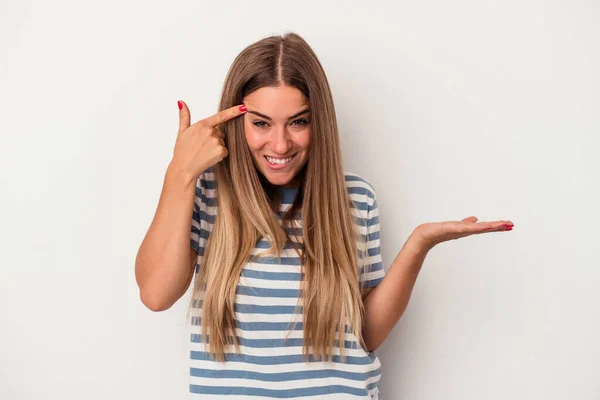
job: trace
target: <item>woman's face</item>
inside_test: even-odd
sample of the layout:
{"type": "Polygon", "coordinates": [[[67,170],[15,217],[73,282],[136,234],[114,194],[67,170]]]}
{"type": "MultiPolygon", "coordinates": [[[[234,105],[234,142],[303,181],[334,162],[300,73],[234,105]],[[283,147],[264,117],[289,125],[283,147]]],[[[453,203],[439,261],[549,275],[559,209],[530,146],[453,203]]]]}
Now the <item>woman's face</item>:
{"type": "Polygon", "coordinates": [[[293,179],[307,161],[310,138],[310,114],[307,98],[297,89],[288,85],[275,87],[264,87],[254,91],[245,97],[243,101],[248,110],[244,117],[244,126],[245,136],[257,168],[272,184],[287,187],[294,187],[299,184],[293,179]]]}

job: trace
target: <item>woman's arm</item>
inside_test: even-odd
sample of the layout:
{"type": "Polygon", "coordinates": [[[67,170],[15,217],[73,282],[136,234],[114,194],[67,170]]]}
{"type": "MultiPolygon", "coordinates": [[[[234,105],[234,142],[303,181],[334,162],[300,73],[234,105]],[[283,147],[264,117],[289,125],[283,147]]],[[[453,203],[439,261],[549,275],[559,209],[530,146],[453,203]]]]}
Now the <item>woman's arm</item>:
{"type": "Polygon", "coordinates": [[[154,218],[136,256],[135,269],[135,277],[140,290],[140,298],[145,306],[154,311],[163,311],[169,308],[180,298],[184,295],[191,281],[196,260],[196,252],[190,248],[190,233],[196,185],[196,180],[187,179],[169,166],[165,176],[162,192],[154,218]]]}
{"type": "Polygon", "coordinates": [[[364,301],[365,309],[365,318],[362,332],[368,351],[374,351],[381,345],[404,312],[407,306],[418,275],[429,250],[415,236],[411,235],[391,265],[389,270],[379,285],[371,290],[364,301]]]}
{"type": "Polygon", "coordinates": [[[471,216],[459,221],[432,222],[419,225],[413,232],[394,261],[385,277],[377,287],[365,298],[365,322],[363,326],[363,333],[367,347],[370,352],[378,348],[398,321],[406,308],[417,278],[427,254],[435,246],[441,243],[477,234],[488,233],[513,230],[514,224],[509,220],[503,220],[488,222],[478,222],[478,217],[471,216]]]}

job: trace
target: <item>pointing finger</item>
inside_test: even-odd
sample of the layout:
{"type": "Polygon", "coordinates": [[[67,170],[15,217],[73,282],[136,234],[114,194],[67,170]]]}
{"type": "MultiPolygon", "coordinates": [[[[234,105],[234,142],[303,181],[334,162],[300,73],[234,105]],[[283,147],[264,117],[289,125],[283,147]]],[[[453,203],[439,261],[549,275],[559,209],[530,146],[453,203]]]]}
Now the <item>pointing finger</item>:
{"type": "Polygon", "coordinates": [[[234,118],[241,115],[247,111],[246,107],[242,104],[243,105],[238,105],[219,112],[212,116],[205,119],[204,123],[211,127],[216,127],[216,126],[234,118]]]}

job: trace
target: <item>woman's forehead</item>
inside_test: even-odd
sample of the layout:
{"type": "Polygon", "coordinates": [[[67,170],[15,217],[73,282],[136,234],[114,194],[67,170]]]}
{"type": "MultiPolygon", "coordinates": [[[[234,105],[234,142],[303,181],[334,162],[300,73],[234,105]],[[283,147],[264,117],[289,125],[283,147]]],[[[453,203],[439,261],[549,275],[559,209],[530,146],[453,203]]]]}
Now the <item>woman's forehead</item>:
{"type": "Polygon", "coordinates": [[[265,87],[255,90],[244,98],[243,101],[249,111],[255,111],[274,120],[286,120],[298,113],[302,111],[308,107],[308,99],[297,88],[286,85],[285,86],[269,87],[265,87]]]}

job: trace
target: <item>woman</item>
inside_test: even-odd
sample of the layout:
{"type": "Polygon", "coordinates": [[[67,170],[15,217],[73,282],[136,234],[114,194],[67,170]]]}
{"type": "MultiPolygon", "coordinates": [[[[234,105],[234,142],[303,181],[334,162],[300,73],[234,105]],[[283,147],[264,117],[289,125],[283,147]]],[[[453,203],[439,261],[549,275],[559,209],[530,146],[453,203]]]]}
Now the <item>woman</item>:
{"type": "Polygon", "coordinates": [[[372,352],[382,343],[404,310],[427,251],[440,242],[478,233],[509,229],[510,221],[478,223],[474,216],[461,221],[424,224],[417,227],[390,268],[385,280],[380,250],[377,200],[372,186],[360,176],[343,172],[336,118],[330,89],[323,68],[307,43],[297,34],[265,38],[245,48],[233,62],[224,84],[219,113],[190,125],[190,113],[186,104],[180,101],[180,126],[172,161],[168,167],[157,212],[136,257],[136,276],[143,304],[155,311],[169,309],[194,282],[189,311],[194,331],[191,337],[191,392],[201,398],[259,398],[378,399],[381,364],[372,352]]]}

